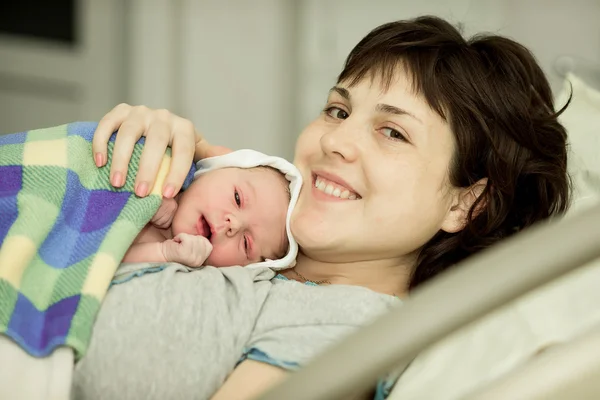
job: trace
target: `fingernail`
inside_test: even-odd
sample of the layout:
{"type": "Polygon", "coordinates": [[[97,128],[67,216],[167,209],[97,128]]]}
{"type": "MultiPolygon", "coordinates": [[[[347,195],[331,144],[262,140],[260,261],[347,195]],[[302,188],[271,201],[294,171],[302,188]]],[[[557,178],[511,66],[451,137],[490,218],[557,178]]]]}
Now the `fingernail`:
{"type": "Polygon", "coordinates": [[[121,173],[119,172],[115,172],[111,180],[113,186],[117,187],[121,187],[123,184],[123,178],[121,173]]]}
{"type": "Polygon", "coordinates": [[[148,185],[146,182],[142,182],[138,184],[137,183],[135,190],[136,195],[140,197],[142,197],[146,196],[148,189],[148,185]]]}
{"type": "Polygon", "coordinates": [[[103,157],[102,153],[96,153],[95,156],[95,162],[97,167],[99,167],[103,166],[103,157]]]}
{"type": "Polygon", "coordinates": [[[169,198],[173,197],[174,193],[175,190],[173,186],[169,184],[164,188],[163,195],[165,198],[169,198]]]}

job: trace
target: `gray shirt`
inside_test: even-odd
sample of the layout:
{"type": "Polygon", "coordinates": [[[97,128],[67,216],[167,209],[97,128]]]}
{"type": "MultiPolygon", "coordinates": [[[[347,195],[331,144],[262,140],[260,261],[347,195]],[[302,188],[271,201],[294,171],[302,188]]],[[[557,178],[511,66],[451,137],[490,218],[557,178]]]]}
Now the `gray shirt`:
{"type": "Polygon", "coordinates": [[[159,267],[149,264],[124,264],[118,271],[113,285],[106,296],[96,321],[89,349],[75,369],[73,381],[73,398],[81,399],[207,399],[216,392],[241,359],[253,359],[291,370],[303,366],[320,351],[401,302],[397,298],[377,293],[363,287],[342,285],[316,286],[288,280],[268,269],[249,269],[240,267],[220,268],[206,267],[194,270],[175,264],[159,267]]]}

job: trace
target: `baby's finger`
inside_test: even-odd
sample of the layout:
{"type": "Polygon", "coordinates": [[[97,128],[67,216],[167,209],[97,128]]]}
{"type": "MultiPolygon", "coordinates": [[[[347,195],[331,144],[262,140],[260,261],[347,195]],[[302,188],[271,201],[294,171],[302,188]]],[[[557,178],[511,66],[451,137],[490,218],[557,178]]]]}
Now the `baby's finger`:
{"type": "Polygon", "coordinates": [[[206,253],[209,254],[211,253],[213,249],[213,245],[211,243],[207,238],[205,244],[206,253]]]}
{"type": "Polygon", "coordinates": [[[138,196],[143,197],[147,195],[153,187],[164,155],[170,139],[170,134],[169,125],[163,121],[155,121],[150,126],[146,134],[146,141],[142,153],[136,178],[135,188],[135,192],[138,196]]]}
{"type": "Polygon", "coordinates": [[[209,239],[203,236],[196,236],[199,245],[208,253],[209,253],[212,251],[213,247],[209,239]]]}
{"type": "Polygon", "coordinates": [[[172,151],[171,163],[169,172],[167,176],[163,190],[163,197],[171,198],[177,194],[190,170],[194,156],[194,139],[193,126],[190,122],[188,127],[174,135],[171,145],[172,151]]]}
{"type": "Polygon", "coordinates": [[[179,242],[188,241],[186,240],[192,236],[186,233],[180,233],[174,237],[181,241],[179,242]]]}
{"type": "Polygon", "coordinates": [[[105,165],[107,161],[107,145],[111,136],[120,126],[130,112],[132,108],[130,105],[123,103],[116,106],[103,117],[99,122],[94,134],[92,141],[92,151],[97,168],[105,165]]]}

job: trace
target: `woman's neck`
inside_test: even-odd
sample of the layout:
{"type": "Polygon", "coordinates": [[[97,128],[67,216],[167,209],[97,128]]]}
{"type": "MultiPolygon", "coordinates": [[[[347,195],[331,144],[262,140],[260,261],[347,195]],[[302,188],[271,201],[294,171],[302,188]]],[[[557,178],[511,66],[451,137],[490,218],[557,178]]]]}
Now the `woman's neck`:
{"type": "Polygon", "coordinates": [[[396,259],[391,260],[364,261],[345,263],[332,263],[315,260],[300,252],[298,255],[295,267],[291,270],[283,271],[283,275],[290,279],[299,280],[305,279],[314,282],[326,281],[331,284],[338,284],[362,286],[381,293],[403,297],[407,294],[407,290],[414,261],[407,263],[405,267],[402,262],[396,259]]]}

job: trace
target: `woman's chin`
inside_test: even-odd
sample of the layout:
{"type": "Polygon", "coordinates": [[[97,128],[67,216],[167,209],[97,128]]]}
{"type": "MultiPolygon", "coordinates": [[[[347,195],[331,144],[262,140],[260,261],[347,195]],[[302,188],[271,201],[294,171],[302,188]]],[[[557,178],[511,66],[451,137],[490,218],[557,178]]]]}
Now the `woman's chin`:
{"type": "Polygon", "coordinates": [[[292,228],[292,234],[302,251],[305,252],[310,253],[314,251],[321,252],[319,251],[330,249],[335,247],[335,243],[339,241],[334,233],[326,231],[317,231],[308,226],[303,226],[300,223],[295,230],[293,225],[292,228]]]}

